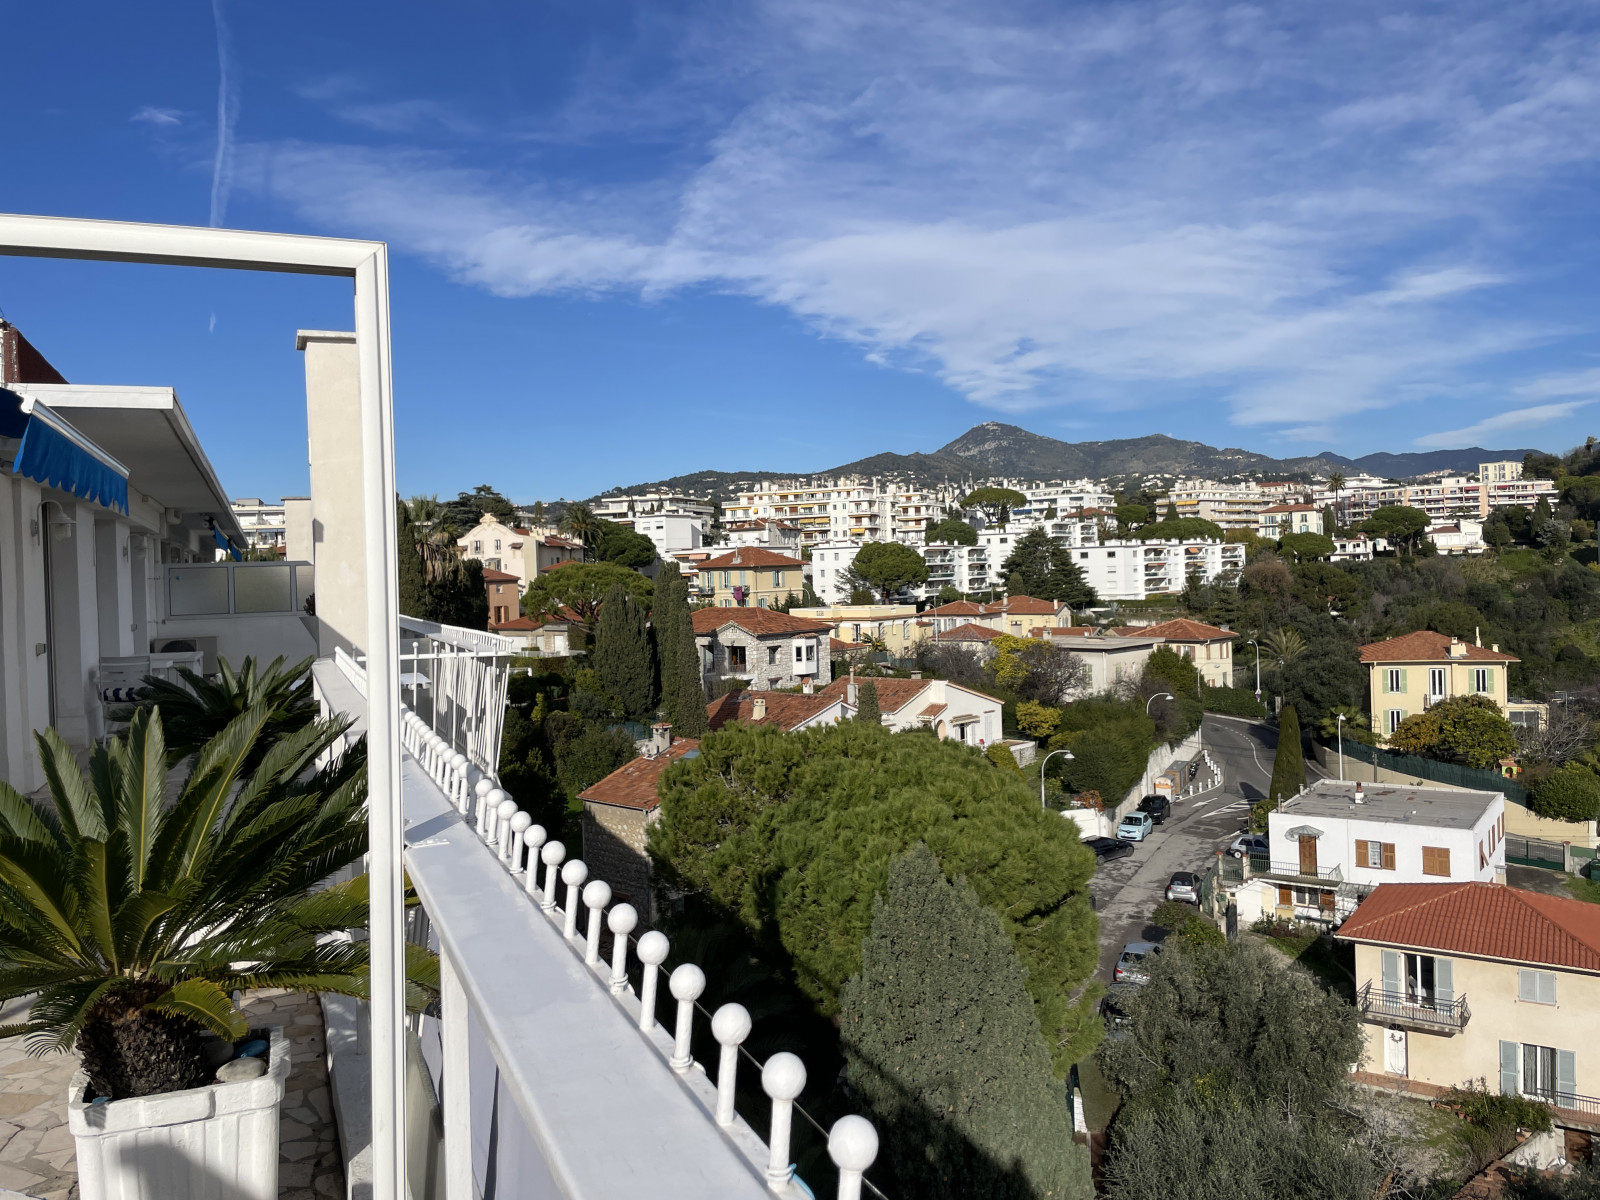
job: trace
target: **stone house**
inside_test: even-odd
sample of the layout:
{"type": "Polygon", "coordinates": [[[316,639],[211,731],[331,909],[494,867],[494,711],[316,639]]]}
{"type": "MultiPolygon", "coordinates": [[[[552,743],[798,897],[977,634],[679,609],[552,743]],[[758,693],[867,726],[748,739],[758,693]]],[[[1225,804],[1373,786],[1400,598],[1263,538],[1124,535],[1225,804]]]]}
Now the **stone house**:
{"type": "Polygon", "coordinates": [[[697,739],[672,739],[669,725],[663,723],[652,726],[652,736],[641,754],[579,794],[583,807],[583,856],[593,878],[606,880],[612,887],[615,899],[633,904],[647,924],[653,917],[650,864],[646,848],[649,828],[660,819],[659,778],[669,764],[699,754],[697,739]]]}
{"type": "Polygon", "coordinates": [[[732,678],[747,680],[750,691],[785,689],[808,684],[819,687],[830,682],[832,669],[829,654],[830,624],[802,619],[763,608],[703,608],[691,613],[697,645],[701,651],[703,680],[709,695],[718,691],[720,681],[732,678]]]}

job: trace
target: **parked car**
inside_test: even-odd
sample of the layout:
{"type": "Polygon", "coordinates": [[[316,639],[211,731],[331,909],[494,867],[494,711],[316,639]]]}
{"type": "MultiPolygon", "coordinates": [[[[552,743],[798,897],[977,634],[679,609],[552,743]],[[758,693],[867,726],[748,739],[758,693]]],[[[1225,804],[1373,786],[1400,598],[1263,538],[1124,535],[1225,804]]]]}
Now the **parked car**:
{"type": "Polygon", "coordinates": [[[1246,856],[1261,858],[1268,857],[1269,853],[1269,845],[1268,840],[1264,835],[1254,834],[1239,835],[1229,847],[1228,854],[1239,859],[1246,856]]]}
{"type": "Polygon", "coordinates": [[[1138,806],[1138,811],[1148,814],[1156,826],[1164,823],[1171,811],[1171,802],[1168,797],[1157,794],[1153,794],[1143,797],[1138,806]]]}
{"type": "Polygon", "coordinates": [[[1161,953],[1162,947],[1157,943],[1140,941],[1126,944],[1114,968],[1114,982],[1141,985],[1148,983],[1149,977],[1145,960],[1161,953]]]}
{"type": "Polygon", "coordinates": [[[1084,839],[1082,843],[1094,852],[1098,863],[1106,862],[1131,855],[1134,849],[1129,843],[1112,838],[1098,836],[1084,839]]]}
{"type": "Polygon", "coordinates": [[[1199,904],[1200,876],[1192,872],[1180,871],[1172,873],[1165,891],[1165,898],[1170,901],[1177,901],[1199,904]]]}
{"type": "Polygon", "coordinates": [[[1130,983],[1116,983],[1109,987],[1101,1002],[1100,1013],[1105,1023],[1107,1039],[1117,1042],[1128,1037],[1131,1029],[1131,1019],[1129,1015],[1130,1002],[1137,986],[1130,983]]]}
{"type": "Polygon", "coordinates": [[[1135,810],[1124,817],[1117,828],[1116,838],[1126,841],[1143,841],[1152,831],[1154,823],[1149,813],[1135,810]]]}

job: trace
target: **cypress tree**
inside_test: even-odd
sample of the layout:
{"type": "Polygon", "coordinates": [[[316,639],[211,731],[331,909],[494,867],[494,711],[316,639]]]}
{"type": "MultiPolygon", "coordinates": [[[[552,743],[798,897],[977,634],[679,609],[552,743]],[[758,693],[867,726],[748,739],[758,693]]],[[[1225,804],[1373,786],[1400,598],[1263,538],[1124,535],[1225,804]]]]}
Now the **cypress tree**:
{"type": "Polygon", "coordinates": [[[1280,718],[1277,749],[1271,777],[1269,800],[1274,808],[1281,800],[1290,798],[1304,787],[1306,775],[1297,713],[1292,703],[1284,706],[1280,718]]]}
{"type": "Polygon", "coordinates": [[[868,724],[881,725],[881,713],[877,688],[874,680],[868,679],[860,686],[858,694],[857,719],[868,724]]]}
{"type": "Polygon", "coordinates": [[[898,1194],[931,1198],[984,1197],[988,1200],[1061,1200],[1092,1195],[1086,1151],[1072,1142],[1072,1123],[1026,987],[1024,970],[997,913],[983,906],[965,880],[947,882],[926,843],[919,843],[890,863],[886,895],[875,900],[871,930],[863,945],[861,969],[843,988],[841,1022],[848,1081],[875,1117],[898,1194]]]}
{"type": "Polygon", "coordinates": [[[619,700],[630,718],[651,711],[655,697],[653,656],[643,610],[621,585],[617,584],[609,589],[602,604],[596,628],[593,665],[605,690],[619,700]]]}
{"type": "Polygon", "coordinates": [[[679,608],[677,620],[675,659],[678,665],[673,714],[674,734],[685,737],[701,737],[707,730],[706,699],[700,665],[700,652],[697,646],[690,612],[685,604],[679,608]]]}
{"type": "Polygon", "coordinates": [[[397,499],[397,542],[399,610],[402,614],[418,617],[422,616],[425,600],[424,594],[425,572],[409,508],[404,502],[397,499]]]}
{"type": "Polygon", "coordinates": [[[675,721],[677,697],[680,684],[678,678],[677,633],[680,611],[687,608],[686,584],[676,563],[663,564],[657,578],[653,604],[652,623],[657,660],[657,671],[662,707],[667,721],[675,721]]]}

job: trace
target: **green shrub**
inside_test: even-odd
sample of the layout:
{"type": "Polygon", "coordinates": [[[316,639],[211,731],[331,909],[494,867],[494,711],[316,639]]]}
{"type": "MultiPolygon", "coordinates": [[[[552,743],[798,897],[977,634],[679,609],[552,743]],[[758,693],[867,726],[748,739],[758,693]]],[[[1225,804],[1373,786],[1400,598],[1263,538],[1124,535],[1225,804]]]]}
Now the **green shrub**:
{"type": "Polygon", "coordinates": [[[998,768],[1008,771],[1020,772],[1020,768],[1016,762],[1014,755],[1008,747],[998,743],[988,747],[985,752],[986,757],[998,768]]]}
{"type": "Polygon", "coordinates": [[[1252,718],[1266,718],[1269,714],[1265,706],[1256,699],[1252,690],[1240,687],[1206,687],[1201,693],[1201,702],[1205,711],[1227,715],[1252,718]]]}
{"type": "Polygon", "coordinates": [[[1464,1120],[1451,1131],[1461,1170],[1470,1175],[1478,1173],[1513,1149],[1518,1142],[1518,1131],[1545,1132],[1552,1128],[1549,1108],[1540,1102],[1490,1091],[1481,1080],[1477,1085],[1464,1088],[1454,1088],[1441,1097],[1440,1104],[1457,1110],[1464,1120]]]}
{"type": "Polygon", "coordinates": [[[1600,778],[1581,766],[1566,766],[1552,771],[1540,779],[1535,780],[1530,791],[1529,806],[1538,816],[1565,821],[1593,821],[1600,813],[1600,778]]]}

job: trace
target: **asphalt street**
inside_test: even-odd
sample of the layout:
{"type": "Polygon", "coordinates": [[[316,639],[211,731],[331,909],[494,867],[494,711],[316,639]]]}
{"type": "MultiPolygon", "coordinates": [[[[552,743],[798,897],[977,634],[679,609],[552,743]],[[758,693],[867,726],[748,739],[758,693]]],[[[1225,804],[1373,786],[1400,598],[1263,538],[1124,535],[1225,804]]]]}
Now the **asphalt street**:
{"type": "Polygon", "coordinates": [[[1107,983],[1124,943],[1150,939],[1149,916],[1162,897],[1171,873],[1181,870],[1204,871],[1218,848],[1223,848],[1247,826],[1251,805],[1266,796],[1276,747],[1276,728],[1266,723],[1206,715],[1202,735],[1204,745],[1223,770],[1222,787],[1176,802],[1171,816],[1142,843],[1135,843],[1134,855],[1100,866],[1091,885],[1100,917],[1100,977],[1107,983]]]}

